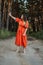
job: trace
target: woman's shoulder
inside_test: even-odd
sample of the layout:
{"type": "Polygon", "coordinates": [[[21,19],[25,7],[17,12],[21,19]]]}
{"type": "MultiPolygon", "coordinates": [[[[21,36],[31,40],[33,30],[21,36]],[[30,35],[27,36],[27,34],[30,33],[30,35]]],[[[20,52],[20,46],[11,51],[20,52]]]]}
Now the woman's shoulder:
{"type": "Polygon", "coordinates": [[[16,18],[16,22],[20,22],[21,20],[22,19],[16,18]]]}
{"type": "Polygon", "coordinates": [[[29,24],[28,20],[27,19],[26,24],[29,24]]]}

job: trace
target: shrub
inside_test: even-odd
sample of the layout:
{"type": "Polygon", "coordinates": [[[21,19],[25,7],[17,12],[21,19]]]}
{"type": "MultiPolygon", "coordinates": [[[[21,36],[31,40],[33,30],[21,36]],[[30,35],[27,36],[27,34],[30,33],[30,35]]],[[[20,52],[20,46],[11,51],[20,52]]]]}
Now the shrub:
{"type": "Polygon", "coordinates": [[[6,30],[0,30],[0,39],[5,39],[10,37],[15,36],[15,32],[11,32],[6,30]]]}
{"type": "Polygon", "coordinates": [[[43,41],[43,31],[38,31],[40,32],[33,32],[29,35],[33,37],[34,37],[38,39],[42,39],[43,41]]]}

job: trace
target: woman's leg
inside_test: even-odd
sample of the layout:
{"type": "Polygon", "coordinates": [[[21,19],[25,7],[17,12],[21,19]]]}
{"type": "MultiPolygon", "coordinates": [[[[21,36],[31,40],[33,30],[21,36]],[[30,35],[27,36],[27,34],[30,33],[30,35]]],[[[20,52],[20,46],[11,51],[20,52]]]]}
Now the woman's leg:
{"type": "Polygon", "coordinates": [[[23,46],[19,46],[18,48],[17,46],[17,52],[20,53],[24,53],[24,49],[23,46]]]}
{"type": "Polygon", "coordinates": [[[17,52],[20,53],[21,51],[21,46],[18,46],[17,48],[17,52]]]}
{"type": "Polygon", "coordinates": [[[17,51],[15,52],[18,52],[20,48],[19,47],[18,45],[17,47],[17,51]]]}
{"type": "Polygon", "coordinates": [[[25,53],[25,49],[22,45],[20,48],[20,52],[23,53],[25,53]]]}
{"type": "Polygon", "coordinates": [[[17,46],[17,51],[15,52],[21,53],[25,53],[25,47],[21,46],[17,46]]]}
{"type": "Polygon", "coordinates": [[[25,49],[27,48],[23,47],[23,53],[25,53],[25,49]]]}

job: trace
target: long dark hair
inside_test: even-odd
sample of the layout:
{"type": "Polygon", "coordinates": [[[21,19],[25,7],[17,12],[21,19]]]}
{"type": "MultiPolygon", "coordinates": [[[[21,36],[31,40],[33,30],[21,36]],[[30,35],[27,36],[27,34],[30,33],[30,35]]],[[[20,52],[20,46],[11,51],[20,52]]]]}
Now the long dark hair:
{"type": "MultiPolygon", "coordinates": [[[[22,13],[21,15],[23,15],[23,19],[26,23],[27,19],[26,14],[22,13]]],[[[21,16],[20,15],[20,17],[21,17],[21,16]]]]}
{"type": "Polygon", "coordinates": [[[26,22],[27,20],[27,18],[25,14],[23,16],[24,21],[26,22]]]}

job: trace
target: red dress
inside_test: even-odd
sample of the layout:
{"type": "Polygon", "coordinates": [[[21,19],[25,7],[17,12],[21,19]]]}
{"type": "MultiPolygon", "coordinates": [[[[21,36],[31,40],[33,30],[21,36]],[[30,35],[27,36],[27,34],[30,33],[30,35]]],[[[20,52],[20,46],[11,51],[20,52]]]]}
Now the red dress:
{"type": "Polygon", "coordinates": [[[27,45],[27,36],[25,35],[24,37],[23,34],[24,33],[26,28],[28,28],[28,22],[25,23],[25,25],[24,25],[24,21],[18,18],[16,18],[16,22],[20,23],[19,24],[16,36],[15,44],[18,46],[21,46],[26,47],[27,45]]]}

